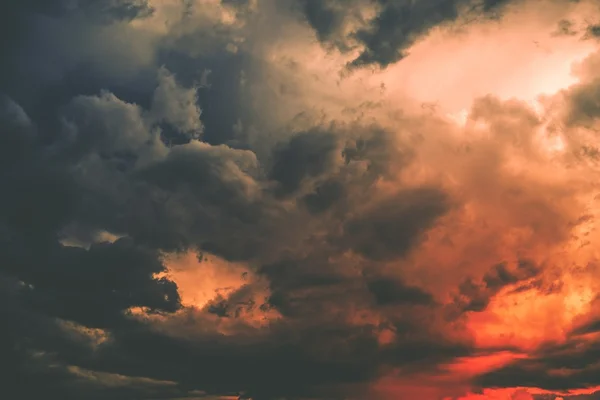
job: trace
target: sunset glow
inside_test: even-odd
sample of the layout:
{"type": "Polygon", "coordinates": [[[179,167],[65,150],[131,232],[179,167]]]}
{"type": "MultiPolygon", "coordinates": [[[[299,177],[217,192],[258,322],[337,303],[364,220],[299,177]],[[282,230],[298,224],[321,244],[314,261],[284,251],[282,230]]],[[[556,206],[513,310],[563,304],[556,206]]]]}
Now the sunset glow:
{"type": "Polygon", "coordinates": [[[30,0],[0,4],[0,317],[0,399],[158,400],[600,400],[600,83],[600,2],[593,0],[30,0]]]}

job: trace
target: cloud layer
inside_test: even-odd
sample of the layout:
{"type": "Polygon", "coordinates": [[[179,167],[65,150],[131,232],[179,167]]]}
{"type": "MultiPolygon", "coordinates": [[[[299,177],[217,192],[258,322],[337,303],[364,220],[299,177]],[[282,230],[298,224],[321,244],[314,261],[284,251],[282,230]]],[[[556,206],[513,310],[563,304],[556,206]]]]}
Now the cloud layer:
{"type": "Polygon", "coordinates": [[[27,400],[53,395],[65,399],[250,399],[254,400],[395,399],[595,399],[600,397],[600,297],[597,231],[600,93],[598,25],[600,9],[591,1],[525,0],[444,1],[176,0],[46,1],[6,2],[0,10],[0,119],[0,317],[0,389],[7,398],[27,400]]]}

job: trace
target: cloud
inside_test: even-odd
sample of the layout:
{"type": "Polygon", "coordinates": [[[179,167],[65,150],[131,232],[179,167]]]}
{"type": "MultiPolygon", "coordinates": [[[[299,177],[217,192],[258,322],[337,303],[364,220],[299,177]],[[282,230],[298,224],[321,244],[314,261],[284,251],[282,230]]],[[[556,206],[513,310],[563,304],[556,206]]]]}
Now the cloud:
{"type": "Polygon", "coordinates": [[[455,302],[464,306],[466,311],[484,311],[489,304],[490,300],[500,291],[506,287],[528,280],[536,276],[540,269],[527,260],[519,260],[513,270],[509,270],[506,263],[497,264],[488,272],[484,275],[481,283],[476,283],[471,279],[466,279],[459,287],[459,295],[455,302]]]}
{"type": "Polygon", "coordinates": [[[365,1],[354,1],[349,4],[335,1],[317,2],[303,0],[299,2],[308,22],[314,29],[319,39],[336,47],[342,51],[349,51],[358,48],[358,54],[348,65],[353,68],[374,65],[385,67],[406,57],[408,48],[432,29],[447,22],[455,22],[466,10],[471,12],[475,9],[486,14],[501,8],[506,1],[502,0],[487,0],[480,2],[458,1],[438,1],[423,3],[415,3],[402,0],[394,1],[378,1],[370,3],[365,1]]]}
{"type": "Polygon", "coordinates": [[[158,120],[163,121],[171,125],[191,138],[198,139],[202,133],[203,127],[200,118],[201,111],[197,104],[196,88],[182,89],[177,83],[174,76],[167,70],[163,68],[159,72],[159,84],[154,94],[152,101],[152,110],[158,120]]]}
{"type": "Polygon", "coordinates": [[[338,147],[335,136],[327,132],[322,133],[316,132],[308,132],[298,134],[292,137],[289,143],[284,147],[275,151],[272,170],[270,174],[270,178],[278,182],[280,186],[280,190],[282,194],[287,194],[292,193],[298,189],[304,179],[311,178],[317,178],[332,168],[341,155],[341,151],[338,147]]]}
{"type": "Polygon", "coordinates": [[[390,199],[376,205],[374,210],[367,210],[363,215],[359,215],[345,223],[346,236],[344,241],[349,244],[352,249],[365,256],[372,259],[378,259],[395,258],[403,255],[414,246],[415,241],[419,239],[419,235],[434,223],[437,217],[442,216],[448,207],[444,193],[437,190],[430,190],[425,188],[412,191],[401,192],[390,199]]]}
{"type": "Polygon", "coordinates": [[[405,286],[402,282],[396,282],[385,279],[377,279],[368,283],[369,289],[374,296],[377,303],[382,305],[408,302],[409,303],[413,302],[417,304],[421,303],[428,304],[433,300],[430,294],[416,287],[405,286]]]}
{"type": "Polygon", "coordinates": [[[598,376],[597,189],[598,49],[590,27],[598,11],[592,2],[546,2],[542,11],[533,1],[323,1],[275,0],[113,1],[101,3],[79,0],[0,5],[0,56],[7,61],[0,69],[0,312],[6,328],[0,332],[0,380],[8,397],[27,400],[54,394],[62,398],[121,399],[347,399],[528,398],[593,396],[598,376]]]}

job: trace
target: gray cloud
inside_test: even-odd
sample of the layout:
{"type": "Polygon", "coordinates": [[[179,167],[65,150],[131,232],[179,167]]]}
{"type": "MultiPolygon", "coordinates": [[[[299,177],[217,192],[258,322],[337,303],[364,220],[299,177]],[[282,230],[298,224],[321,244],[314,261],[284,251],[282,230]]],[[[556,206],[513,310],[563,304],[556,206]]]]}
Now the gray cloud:
{"type": "MultiPolygon", "coordinates": [[[[78,374],[88,370],[109,380],[112,375],[143,376],[158,381],[176,381],[178,389],[152,381],[132,382],[121,389],[98,389],[105,396],[185,396],[194,389],[216,394],[249,393],[255,398],[326,394],[320,386],[353,384],[370,380],[377,371],[373,364],[403,364],[431,358],[428,345],[405,356],[401,350],[390,360],[377,348],[376,327],[354,327],[334,317],[327,328],[306,323],[314,312],[336,305],[340,294],[355,294],[357,301],[372,304],[359,274],[353,278],[343,273],[340,265],[325,265],[320,257],[338,252],[339,245],[317,248],[311,262],[292,252],[290,261],[276,263],[256,271],[268,279],[272,297],[264,305],[244,288],[212,304],[201,314],[234,319],[275,308],[290,321],[275,325],[268,342],[251,345],[218,339],[217,345],[173,338],[129,315],[132,308],[140,308],[151,316],[177,312],[181,307],[176,283],[158,274],[166,272],[159,252],[190,249],[204,250],[235,260],[277,260],[294,239],[310,240],[310,224],[340,224],[344,214],[333,213],[323,221],[311,221],[310,196],[322,196],[328,178],[346,192],[345,207],[365,200],[359,188],[385,175],[385,150],[372,139],[353,141],[345,149],[339,144],[342,132],[333,127],[295,135],[274,150],[269,173],[254,152],[192,140],[185,144],[166,145],[160,135],[161,123],[166,120],[179,132],[188,133],[189,121],[197,121],[201,114],[194,104],[194,94],[171,80],[168,94],[162,101],[188,105],[189,113],[172,115],[152,102],[148,109],[122,100],[110,92],[74,97],[61,111],[62,126],[52,143],[38,143],[40,129],[14,101],[5,100],[3,116],[9,129],[5,140],[18,153],[6,159],[1,182],[11,196],[3,196],[2,273],[24,283],[17,296],[22,305],[14,318],[18,320],[30,314],[33,322],[55,327],[54,337],[35,334],[28,348],[57,356],[39,359],[42,376],[55,382],[41,387],[68,395],[96,389],[78,374]],[[66,320],[87,328],[105,329],[111,337],[97,349],[73,355],[69,337],[59,328],[66,320]],[[272,188],[285,185],[288,199],[303,185],[299,200],[307,206],[287,210],[272,188]],[[324,353],[309,338],[317,338],[332,345],[344,338],[335,355],[324,353]],[[97,243],[98,234],[105,230],[125,237],[112,243],[97,243]],[[91,243],[88,249],[59,243],[59,239],[91,243]],[[290,329],[303,332],[303,337],[287,342],[290,329]],[[59,365],[60,378],[49,373],[48,363],[59,365]],[[291,220],[298,225],[292,236],[284,234],[291,220]],[[189,364],[180,362],[184,353],[190,358],[189,364]],[[307,267],[321,263],[322,270],[307,267]],[[283,363],[293,366],[282,370],[283,363]]],[[[394,231],[406,240],[398,253],[389,247],[390,236],[382,239],[388,256],[402,256],[412,244],[412,238],[428,227],[437,212],[421,216],[415,202],[415,219],[397,215],[394,231]]],[[[423,304],[426,295],[417,288],[408,288],[404,296],[407,303],[423,304]]],[[[37,380],[36,373],[19,370],[19,376],[37,380]]],[[[25,361],[30,356],[16,352],[10,356],[25,361]]],[[[33,398],[38,391],[24,391],[23,399],[33,398]]],[[[359,129],[360,136],[372,135],[369,127],[359,129]]],[[[397,198],[426,199],[416,193],[397,198]]],[[[396,214],[391,203],[380,210],[396,214]]],[[[466,350],[458,344],[448,344],[459,353],[466,350]]],[[[355,247],[362,253],[362,238],[355,247]]],[[[159,83],[156,93],[165,94],[159,83]]],[[[15,390],[25,390],[18,383],[15,390]]]]}
{"type": "Polygon", "coordinates": [[[599,349],[597,343],[586,343],[576,338],[572,338],[565,344],[544,346],[530,359],[519,361],[507,366],[480,376],[477,380],[478,384],[487,387],[518,386],[538,387],[559,392],[566,392],[570,390],[594,387],[598,386],[598,368],[596,363],[599,349]],[[566,373],[561,375],[552,372],[562,368],[566,373]]]}
{"type": "Polygon", "coordinates": [[[450,204],[444,192],[437,189],[422,188],[418,189],[402,191],[381,203],[377,203],[370,209],[366,210],[347,221],[344,226],[345,234],[343,242],[359,253],[374,260],[389,259],[403,256],[414,246],[424,232],[435,223],[437,219],[449,210],[450,204]]]}
{"type": "MultiPolygon", "coordinates": [[[[455,303],[451,308],[428,287],[430,277],[414,279],[415,259],[411,258],[440,224],[461,211],[462,192],[433,178],[420,180],[417,164],[433,147],[428,124],[448,128],[438,115],[424,122],[398,116],[365,119],[343,104],[344,116],[295,100],[324,83],[311,76],[310,84],[292,81],[302,70],[297,61],[276,55],[277,45],[300,42],[308,32],[293,24],[289,4],[297,4],[323,44],[345,52],[360,50],[351,67],[391,65],[406,56],[412,44],[434,27],[458,20],[465,2],[349,1],[217,1],[204,3],[135,1],[30,1],[0,5],[0,73],[0,317],[6,327],[0,334],[0,389],[12,399],[32,400],[51,395],[67,399],[179,399],[233,395],[255,400],[371,398],[366,388],[378,378],[398,369],[423,374],[457,358],[475,354],[470,331],[462,325],[469,312],[483,311],[504,288],[532,286],[544,266],[528,262],[498,265],[453,289],[455,303]],[[243,283],[194,306],[183,302],[186,294],[177,284],[177,270],[168,268],[171,256],[187,252],[210,253],[225,262],[239,262],[247,270],[243,283]],[[377,7],[373,20],[361,15],[364,7],[377,7]],[[389,130],[389,117],[398,130],[389,130]]],[[[491,124],[501,150],[489,150],[495,161],[507,147],[515,126],[538,127],[539,120],[523,107],[486,98],[476,102],[470,119],[491,124]],[[508,125],[511,135],[499,136],[508,125]]],[[[535,382],[550,388],[568,387],[567,378],[550,382],[532,366],[523,363],[479,377],[481,386],[535,382]]],[[[573,124],[595,120],[595,87],[592,83],[569,90],[573,124]]],[[[543,365],[589,367],[589,360],[570,342],[567,357],[554,347],[535,355],[543,365]]],[[[198,263],[198,292],[212,292],[210,271],[198,263]]],[[[483,1],[470,13],[489,16],[507,2],[483,1]]],[[[482,163],[479,173],[489,182],[500,176],[499,168],[482,163]]],[[[591,366],[572,381],[582,386],[595,381],[591,366]]],[[[591,322],[572,334],[594,331],[598,322],[591,322]]],[[[595,342],[586,348],[596,356],[595,342]]],[[[527,151],[535,147],[525,138],[527,151]]]]}
{"type": "Polygon", "coordinates": [[[456,21],[465,9],[477,16],[482,15],[488,17],[503,6],[508,0],[487,0],[481,1],[455,0],[449,1],[441,0],[414,2],[402,0],[353,1],[349,2],[339,1],[324,1],[298,0],[303,13],[321,41],[332,45],[343,53],[358,48],[361,53],[349,63],[350,68],[373,66],[385,67],[398,61],[406,56],[408,48],[433,28],[442,24],[456,21]],[[365,16],[364,9],[374,8],[376,15],[372,19],[365,16]]]}
{"type": "Polygon", "coordinates": [[[316,178],[331,170],[334,166],[336,162],[336,156],[339,157],[341,152],[335,135],[327,132],[312,131],[298,134],[293,136],[290,141],[280,148],[275,150],[273,164],[269,177],[279,183],[279,192],[284,195],[292,193],[299,189],[304,179],[316,178]]]}
{"type": "Polygon", "coordinates": [[[369,291],[373,294],[377,303],[381,305],[392,304],[412,303],[417,304],[430,304],[434,301],[432,295],[417,287],[411,287],[401,282],[397,282],[390,279],[379,278],[368,282],[369,291]]]}

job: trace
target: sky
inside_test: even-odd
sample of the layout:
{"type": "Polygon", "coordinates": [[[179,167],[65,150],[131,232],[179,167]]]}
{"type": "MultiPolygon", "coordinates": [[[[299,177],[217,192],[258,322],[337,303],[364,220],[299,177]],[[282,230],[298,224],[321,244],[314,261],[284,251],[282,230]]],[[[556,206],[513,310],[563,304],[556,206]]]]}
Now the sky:
{"type": "Polygon", "coordinates": [[[0,355],[0,397],[15,400],[423,400],[600,400],[600,179],[600,4],[594,0],[11,0],[0,2],[0,355]]]}

